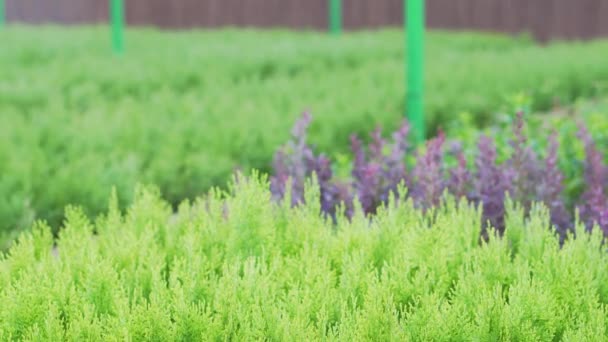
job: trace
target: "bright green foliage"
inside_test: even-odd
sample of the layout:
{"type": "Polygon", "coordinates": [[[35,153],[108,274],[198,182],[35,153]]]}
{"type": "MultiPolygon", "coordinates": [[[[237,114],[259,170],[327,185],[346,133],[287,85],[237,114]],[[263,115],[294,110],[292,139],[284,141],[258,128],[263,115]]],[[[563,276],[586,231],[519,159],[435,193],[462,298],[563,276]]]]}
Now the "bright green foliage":
{"type": "MultiPolygon", "coordinates": [[[[88,215],[100,212],[113,185],[119,189],[121,206],[131,201],[130,192],[136,182],[157,184],[172,204],[199,195],[214,185],[223,184],[235,167],[268,170],[273,153],[289,136],[289,129],[303,110],[310,109],[315,117],[310,140],[325,152],[345,152],[351,132],[367,134],[376,122],[391,130],[401,121],[404,105],[403,44],[400,30],[354,33],[330,38],[324,33],[230,31],[168,33],[143,30],[128,31],[129,52],[117,59],[111,52],[107,28],[81,28],[75,29],[10,27],[0,32],[0,133],[0,238],[3,242],[17,229],[30,226],[34,218],[45,218],[54,229],[62,219],[62,208],[69,204],[82,204],[88,215]]],[[[475,122],[488,123],[494,112],[514,94],[528,93],[532,109],[548,108],[555,99],[566,103],[577,97],[606,92],[608,42],[558,43],[542,48],[525,39],[467,33],[430,33],[427,44],[426,111],[433,127],[459,118],[455,115],[465,109],[474,114],[475,122]]]]}
{"type": "MultiPolygon", "coordinates": [[[[228,195],[222,196],[216,191],[192,204],[183,203],[175,216],[155,190],[138,189],[133,205],[123,215],[113,195],[108,213],[93,223],[78,208],[67,209],[65,226],[54,250],[50,229],[42,223],[24,235],[0,262],[0,340],[153,340],[157,341],[224,340],[267,340],[274,341],[327,340],[352,341],[366,340],[423,341],[590,341],[607,340],[608,264],[599,230],[591,236],[579,227],[578,238],[568,240],[562,248],[548,227],[549,218],[545,208],[535,208],[526,222],[520,209],[510,208],[505,238],[491,237],[488,242],[479,243],[480,212],[450,199],[444,207],[425,216],[404,201],[382,210],[371,222],[358,212],[352,221],[339,221],[336,227],[321,218],[317,204],[292,209],[272,203],[266,181],[241,178],[228,195]]],[[[319,195],[308,190],[309,204],[319,195]]]]}

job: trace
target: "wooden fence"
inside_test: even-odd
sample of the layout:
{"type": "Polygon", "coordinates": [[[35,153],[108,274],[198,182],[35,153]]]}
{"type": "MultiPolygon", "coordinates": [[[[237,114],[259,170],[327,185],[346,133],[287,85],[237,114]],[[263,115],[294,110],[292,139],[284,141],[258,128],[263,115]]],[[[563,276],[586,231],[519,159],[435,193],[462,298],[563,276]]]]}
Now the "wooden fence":
{"type": "MultiPolygon", "coordinates": [[[[512,33],[529,32],[541,40],[554,39],[570,39],[608,37],[608,0],[427,0],[427,23],[430,28],[477,30],[512,33]]],[[[129,25],[179,28],[236,26],[245,27],[281,27],[322,30],[327,27],[327,0],[125,0],[127,21],[129,25]]],[[[108,0],[5,0],[8,22],[79,24],[106,22],[108,15],[108,0]]],[[[403,17],[403,0],[344,0],[344,25],[346,29],[361,29],[400,25],[403,17]]]]}

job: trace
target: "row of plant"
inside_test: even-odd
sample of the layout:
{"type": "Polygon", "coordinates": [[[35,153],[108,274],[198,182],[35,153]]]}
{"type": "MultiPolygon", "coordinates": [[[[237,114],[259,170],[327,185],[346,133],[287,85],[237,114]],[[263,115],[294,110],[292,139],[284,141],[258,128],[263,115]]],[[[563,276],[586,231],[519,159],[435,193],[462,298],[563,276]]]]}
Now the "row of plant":
{"type": "Polygon", "coordinates": [[[292,129],[292,139],[275,154],[271,190],[276,201],[286,198],[293,206],[304,202],[304,185],[313,176],[318,180],[322,212],[335,220],[339,214],[351,218],[355,206],[360,205],[365,215],[373,215],[382,205],[387,205],[390,197],[411,199],[417,208],[428,211],[439,206],[446,193],[480,206],[483,214],[483,228],[490,226],[502,232],[505,226],[505,204],[508,198],[521,204],[526,215],[534,202],[540,202],[549,208],[552,224],[563,238],[573,226],[576,212],[589,230],[596,224],[608,236],[608,198],[605,191],[608,180],[608,169],[604,163],[604,158],[586,127],[580,122],[578,136],[584,148],[583,177],[585,184],[580,198],[568,198],[576,195],[564,192],[564,176],[558,165],[559,145],[557,132],[550,133],[545,151],[537,151],[530,144],[525,132],[523,112],[519,112],[513,122],[511,138],[508,142],[508,155],[499,160],[495,141],[491,136],[481,135],[475,149],[467,148],[474,160],[467,160],[462,141],[448,140],[443,132],[427,142],[425,149],[414,150],[408,145],[410,128],[406,120],[393,134],[391,141],[384,140],[380,127],[373,131],[367,146],[354,134],[351,138],[352,157],[333,162],[326,155],[320,154],[308,144],[306,134],[312,116],[306,112],[292,129]]]}
{"type": "MultiPolygon", "coordinates": [[[[533,205],[526,216],[520,206],[506,204],[502,238],[492,229],[486,230],[487,239],[480,241],[481,212],[476,207],[448,196],[444,204],[426,212],[418,208],[428,200],[407,201],[404,195],[380,207],[370,220],[360,206],[354,206],[349,221],[338,216],[335,223],[320,215],[319,187],[304,187],[305,204],[293,207],[289,203],[273,201],[266,178],[238,178],[227,193],[212,191],[208,197],[180,205],[177,215],[155,190],[138,189],[133,204],[123,214],[114,195],[108,213],[92,221],[78,208],[68,208],[64,227],[55,243],[49,226],[38,223],[31,232],[24,233],[8,254],[0,258],[0,340],[98,341],[117,340],[236,340],[435,341],[439,340],[476,341],[595,341],[608,339],[608,261],[600,229],[589,233],[583,225],[575,225],[576,238],[566,239],[561,247],[549,225],[553,217],[545,207],[533,205]]],[[[430,157],[424,158],[431,165],[438,165],[430,157]]]]}
{"type": "MultiPolygon", "coordinates": [[[[6,241],[14,231],[30,226],[33,219],[47,219],[54,228],[59,227],[66,204],[81,204],[91,216],[102,211],[112,186],[118,187],[122,206],[132,202],[131,190],[137,182],[157,184],[171,203],[197,196],[215,185],[225,184],[235,168],[269,170],[274,150],[288,138],[289,128],[302,110],[308,108],[318,114],[310,136],[324,152],[347,153],[345,142],[352,132],[365,133],[371,121],[392,129],[403,114],[405,92],[402,32],[395,30],[346,34],[339,38],[313,33],[236,31],[167,33],[139,30],[128,31],[129,52],[118,59],[109,54],[106,28],[37,28],[10,27],[0,33],[4,48],[0,52],[0,74],[0,187],[0,240],[6,241]]],[[[460,110],[471,110],[471,127],[490,122],[494,112],[510,110],[511,96],[522,92],[530,95],[530,110],[548,108],[554,101],[566,103],[575,98],[604,94],[608,71],[603,56],[608,54],[607,42],[556,43],[542,48],[525,39],[479,34],[430,32],[427,47],[426,108],[430,126],[457,121],[460,110]]]]}

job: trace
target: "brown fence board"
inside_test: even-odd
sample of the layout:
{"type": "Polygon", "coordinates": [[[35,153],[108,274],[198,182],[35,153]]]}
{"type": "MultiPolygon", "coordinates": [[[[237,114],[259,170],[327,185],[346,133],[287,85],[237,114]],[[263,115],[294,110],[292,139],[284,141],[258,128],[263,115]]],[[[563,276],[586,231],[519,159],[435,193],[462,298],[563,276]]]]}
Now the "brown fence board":
{"type": "MultiPolygon", "coordinates": [[[[430,28],[478,30],[513,33],[528,31],[541,40],[556,38],[576,39],[583,38],[608,37],[608,0],[427,0],[427,23],[430,28]]],[[[181,28],[234,26],[267,28],[274,27],[325,30],[327,26],[327,0],[125,0],[127,24],[135,26],[153,26],[175,29],[181,28]]],[[[84,24],[104,22],[108,20],[108,0],[6,0],[7,21],[36,24],[52,23],[69,24],[84,24]]],[[[403,19],[403,0],[344,0],[344,25],[346,30],[351,30],[400,25],[403,19]]]]}

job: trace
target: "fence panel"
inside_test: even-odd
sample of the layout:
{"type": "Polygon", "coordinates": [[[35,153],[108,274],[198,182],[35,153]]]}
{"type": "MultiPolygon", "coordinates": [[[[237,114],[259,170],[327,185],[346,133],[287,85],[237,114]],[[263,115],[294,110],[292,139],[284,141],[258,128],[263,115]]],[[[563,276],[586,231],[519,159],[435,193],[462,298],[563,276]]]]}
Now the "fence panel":
{"type": "MultiPolygon", "coordinates": [[[[430,28],[478,30],[512,33],[528,31],[541,40],[556,38],[576,39],[608,36],[608,0],[427,0],[427,23],[430,28]]],[[[327,0],[125,0],[127,24],[137,26],[156,26],[164,28],[182,28],[236,26],[269,28],[274,27],[323,30],[328,29],[327,0]]],[[[107,0],[6,0],[7,21],[37,24],[50,23],[73,24],[98,23],[107,21],[108,13],[107,0]]],[[[351,30],[401,25],[403,18],[403,0],[343,0],[343,20],[345,29],[351,30]]]]}

